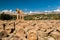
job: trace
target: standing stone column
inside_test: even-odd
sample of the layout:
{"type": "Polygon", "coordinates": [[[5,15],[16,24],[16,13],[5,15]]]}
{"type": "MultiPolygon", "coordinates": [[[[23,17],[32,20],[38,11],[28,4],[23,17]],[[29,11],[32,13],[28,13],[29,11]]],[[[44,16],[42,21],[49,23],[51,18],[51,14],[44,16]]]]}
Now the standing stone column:
{"type": "Polygon", "coordinates": [[[20,9],[16,9],[17,15],[17,20],[19,19],[18,16],[19,18],[18,10],[20,9]]]}
{"type": "Polygon", "coordinates": [[[18,13],[17,15],[17,21],[18,19],[18,13]]]}
{"type": "Polygon", "coordinates": [[[23,10],[16,9],[17,14],[18,12],[17,17],[18,20],[18,13],[20,17],[20,19],[19,17],[20,21],[23,21],[24,19],[24,15],[22,11],[23,10]]]}

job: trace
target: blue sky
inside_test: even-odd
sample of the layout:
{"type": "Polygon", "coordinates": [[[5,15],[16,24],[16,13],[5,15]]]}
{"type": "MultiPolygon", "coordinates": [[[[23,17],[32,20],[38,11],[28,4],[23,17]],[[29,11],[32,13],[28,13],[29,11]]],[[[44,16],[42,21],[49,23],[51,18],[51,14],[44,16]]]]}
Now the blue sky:
{"type": "Polygon", "coordinates": [[[0,0],[0,10],[6,10],[4,9],[10,10],[11,9],[15,11],[16,9],[17,8],[18,8],[24,11],[40,11],[51,10],[60,9],[60,0],[0,0]]]}

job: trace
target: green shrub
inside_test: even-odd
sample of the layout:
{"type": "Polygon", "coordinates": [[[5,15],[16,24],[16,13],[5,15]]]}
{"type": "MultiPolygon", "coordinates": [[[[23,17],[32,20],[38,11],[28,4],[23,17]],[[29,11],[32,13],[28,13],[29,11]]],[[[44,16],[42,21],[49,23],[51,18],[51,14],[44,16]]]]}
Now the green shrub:
{"type": "Polygon", "coordinates": [[[2,13],[0,17],[2,21],[3,20],[10,20],[14,18],[11,16],[12,15],[2,13]]]}

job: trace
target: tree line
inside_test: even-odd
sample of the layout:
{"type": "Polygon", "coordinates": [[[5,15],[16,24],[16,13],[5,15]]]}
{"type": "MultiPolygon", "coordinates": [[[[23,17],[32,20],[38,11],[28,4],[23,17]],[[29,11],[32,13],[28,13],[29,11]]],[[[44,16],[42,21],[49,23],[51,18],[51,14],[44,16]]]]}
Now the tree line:
{"type": "MultiPolygon", "coordinates": [[[[59,20],[60,18],[60,14],[35,14],[33,15],[28,15],[24,16],[24,20],[59,20]]],[[[15,15],[5,14],[4,11],[1,15],[0,13],[0,20],[16,20],[17,18],[17,16],[15,15]]]]}

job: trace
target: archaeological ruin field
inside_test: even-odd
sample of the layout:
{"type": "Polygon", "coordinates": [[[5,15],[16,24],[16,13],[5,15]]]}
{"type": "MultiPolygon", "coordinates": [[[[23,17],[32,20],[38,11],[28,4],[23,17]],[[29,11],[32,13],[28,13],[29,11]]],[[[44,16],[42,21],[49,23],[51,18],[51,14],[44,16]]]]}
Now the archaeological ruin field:
{"type": "Polygon", "coordinates": [[[11,21],[0,21],[0,25],[1,23],[0,28],[0,39],[3,40],[60,40],[60,20],[29,20],[22,22],[18,20],[19,21],[13,20],[11,21]],[[5,23],[5,30],[3,24],[3,23],[5,23]]]}
{"type": "Polygon", "coordinates": [[[17,9],[16,12],[19,13],[15,15],[5,14],[4,13],[0,14],[0,40],[60,40],[60,14],[39,14],[29,15],[25,14],[27,15],[23,14],[23,12],[17,9]]]}

